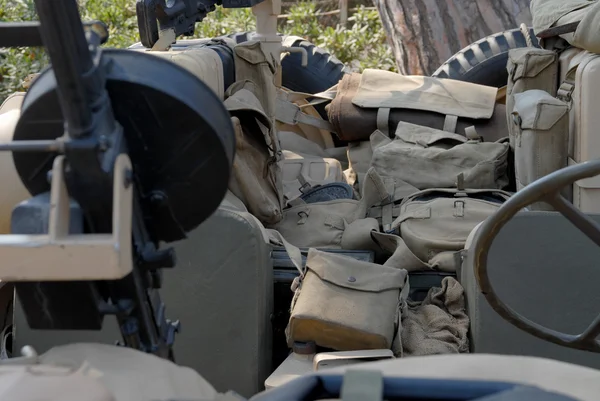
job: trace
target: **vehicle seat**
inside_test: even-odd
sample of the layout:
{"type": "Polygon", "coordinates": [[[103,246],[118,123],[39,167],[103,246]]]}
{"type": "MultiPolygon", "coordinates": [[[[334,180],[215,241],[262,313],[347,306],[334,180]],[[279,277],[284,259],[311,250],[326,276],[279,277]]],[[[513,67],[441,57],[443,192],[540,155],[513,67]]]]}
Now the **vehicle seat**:
{"type": "MultiPolygon", "coordinates": [[[[177,268],[164,270],[164,279],[161,295],[166,305],[166,316],[172,320],[180,319],[182,323],[181,332],[176,335],[174,351],[177,363],[194,369],[219,391],[233,390],[248,397],[262,390],[266,379],[271,372],[272,356],[272,331],[270,318],[273,308],[273,276],[270,246],[263,227],[257,219],[247,212],[241,201],[229,192],[217,211],[197,228],[188,234],[188,238],[175,244],[177,268]]],[[[77,342],[98,342],[109,344],[121,339],[115,319],[111,316],[105,319],[103,330],[98,332],[56,331],[30,330],[17,300],[14,317],[14,349],[30,344],[40,353],[56,346],[77,342]]]]}
{"type": "MultiPolygon", "coordinates": [[[[514,310],[533,321],[553,329],[567,333],[578,334],[600,313],[600,292],[597,287],[600,282],[600,270],[598,264],[600,249],[561,215],[554,212],[521,212],[506,224],[494,241],[489,253],[488,268],[490,279],[499,297],[514,310]]],[[[474,249],[470,248],[471,241],[467,241],[467,250],[459,276],[464,287],[470,324],[471,351],[477,353],[509,354],[543,357],[592,367],[600,368],[599,354],[566,348],[544,341],[520,330],[503,320],[490,306],[479,290],[474,273],[473,259],[474,249]]],[[[600,223],[600,215],[593,215],[593,219],[600,223]]],[[[476,227],[471,237],[478,235],[476,227]]]]}

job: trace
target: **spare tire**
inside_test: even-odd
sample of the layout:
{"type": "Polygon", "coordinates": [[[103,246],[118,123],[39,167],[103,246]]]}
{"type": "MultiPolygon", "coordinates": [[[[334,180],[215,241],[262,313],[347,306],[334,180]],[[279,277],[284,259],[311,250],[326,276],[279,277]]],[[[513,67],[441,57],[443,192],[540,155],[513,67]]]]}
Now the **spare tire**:
{"type": "MultiPolygon", "coordinates": [[[[431,77],[447,78],[501,88],[507,84],[508,74],[506,68],[509,50],[517,48],[527,47],[527,41],[521,29],[512,29],[488,36],[462,49],[450,58],[433,73],[431,77]]],[[[538,47],[540,46],[532,28],[528,28],[533,46],[538,47]]]]}

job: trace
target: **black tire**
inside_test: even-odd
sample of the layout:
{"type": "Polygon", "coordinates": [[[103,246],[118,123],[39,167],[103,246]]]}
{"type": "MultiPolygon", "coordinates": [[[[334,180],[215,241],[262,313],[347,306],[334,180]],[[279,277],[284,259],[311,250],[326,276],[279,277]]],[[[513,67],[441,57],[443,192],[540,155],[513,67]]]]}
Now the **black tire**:
{"type": "MultiPolygon", "coordinates": [[[[341,61],[324,50],[305,40],[299,39],[290,46],[303,48],[307,51],[308,59],[308,65],[302,68],[301,61],[301,54],[297,53],[291,53],[282,60],[282,83],[284,87],[297,92],[316,93],[324,91],[337,84],[342,78],[345,73],[345,66],[341,61]]],[[[248,40],[251,32],[245,32],[228,35],[230,38],[235,39],[238,44],[248,40]]]]}
{"type": "MultiPolygon", "coordinates": [[[[471,44],[458,52],[444,63],[433,73],[431,77],[447,78],[501,88],[507,84],[508,74],[506,68],[509,50],[528,46],[526,40],[520,29],[513,29],[491,35],[471,44]]],[[[530,34],[534,46],[539,47],[538,41],[531,27],[530,34]]]]}

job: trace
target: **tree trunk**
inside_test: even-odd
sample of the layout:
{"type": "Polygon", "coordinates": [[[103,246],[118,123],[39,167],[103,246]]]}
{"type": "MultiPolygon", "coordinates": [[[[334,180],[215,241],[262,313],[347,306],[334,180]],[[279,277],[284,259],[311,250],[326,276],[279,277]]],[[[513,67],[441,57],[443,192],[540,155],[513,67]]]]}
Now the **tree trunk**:
{"type": "Polygon", "coordinates": [[[471,43],[491,34],[518,27],[522,23],[531,25],[531,15],[529,9],[530,0],[373,0],[378,10],[398,67],[398,72],[408,75],[430,75],[451,56],[471,43]]]}

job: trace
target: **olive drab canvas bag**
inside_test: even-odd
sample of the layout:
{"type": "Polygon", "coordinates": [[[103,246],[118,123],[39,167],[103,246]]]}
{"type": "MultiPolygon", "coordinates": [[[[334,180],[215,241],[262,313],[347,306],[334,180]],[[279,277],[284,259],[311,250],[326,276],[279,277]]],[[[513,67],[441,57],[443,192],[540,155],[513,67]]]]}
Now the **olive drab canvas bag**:
{"type": "Polygon", "coordinates": [[[399,186],[407,184],[418,189],[437,188],[451,188],[456,186],[456,176],[463,174],[465,187],[478,189],[491,188],[503,188],[508,184],[507,161],[509,146],[507,139],[494,142],[483,142],[475,133],[469,138],[453,133],[408,123],[400,122],[392,140],[380,131],[375,131],[370,138],[373,155],[371,165],[383,177],[393,177],[399,186]]]}
{"type": "Polygon", "coordinates": [[[294,200],[294,205],[284,210],[282,220],[269,227],[278,231],[292,244],[298,247],[320,247],[336,249],[342,248],[344,233],[348,227],[358,220],[364,219],[367,215],[369,208],[389,198],[389,194],[381,178],[373,168],[365,174],[362,190],[362,196],[360,200],[352,199],[337,199],[323,202],[307,203],[299,199],[294,200]]]}
{"type": "Polygon", "coordinates": [[[265,225],[278,223],[283,217],[282,211],[284,203],[282,173],[280,163],[282,153],[272,124],[255,93],[256,86],[250,81],[240,81],[232,85],[227,92],[227,97],[224,104],[232,116],[232,121],[236,138],[236,149],[229,189],[244,202],[249,211],[265,225]]]}
{"type": "Polygon", "coordinates": [[[559,65],[558,52],[552,50],[527,47],[526,48],[512,49],[509,52],[509,59],[507,64],[508,76],[506,95],[506,106],[507,124],[508,128],[511,148],[514,149],[515,143],[515,126],[513,120],[513,112],[515,100],[515,95],[530,90],[541,90],[547,92],[550,96],[555,96],[558,88],[558,79],[559,65]]]}
{"type": "Polygon", "coordinates": [[[318,345],[340,351],[368,349],[392,349],[397,356],[403,352],[400,339],[402,310],[407,298],[409,289],[407,270],[362,261],[346,256],[309,248],[305,266],[303,266],[300,250],[285,240],[281,234],[274,230],[269,230],[271,241],[280,246],[284,246],[300,274],[292,285],[294,295],[291,306],[290,318],[286,331],[287,342],[291,346],[295,342],[314,342],[318,345]]]}
{"type": "Polygon", "coordinates": [[[393,254],[386,264],[404,268],[409,271],[424,270],[435,270],[455,272],[460,262],[459,253],[464,247],[468,236],[475,227],[498,210],[502,203],[510,197],[511,193],[494,189],[465,189],[461,186],[453,189],[445,188],[428,189],[418,192],[403,200],[400,206],[399,216],[395,219],[389,233],[374,234],[375,239],[381,246],[390,250],[393,254]]]}
{"type": "MultiPolygon", "coordinates": [[[[513,120],[515,162],[515,174],[518,191],[538,179],[555,171],[562,169],[568,165],[569,132],[569,108],[568,104],[541,90],[530,90],[514,95],[515,102],[512,115],[513,120]]],[[[542,202],[528,206],[530,210],[555,210],[552,206],[542,202]]],[[[570,191],[566,188],[561,192],[569,199],[571,198],[570,191]]]]}

